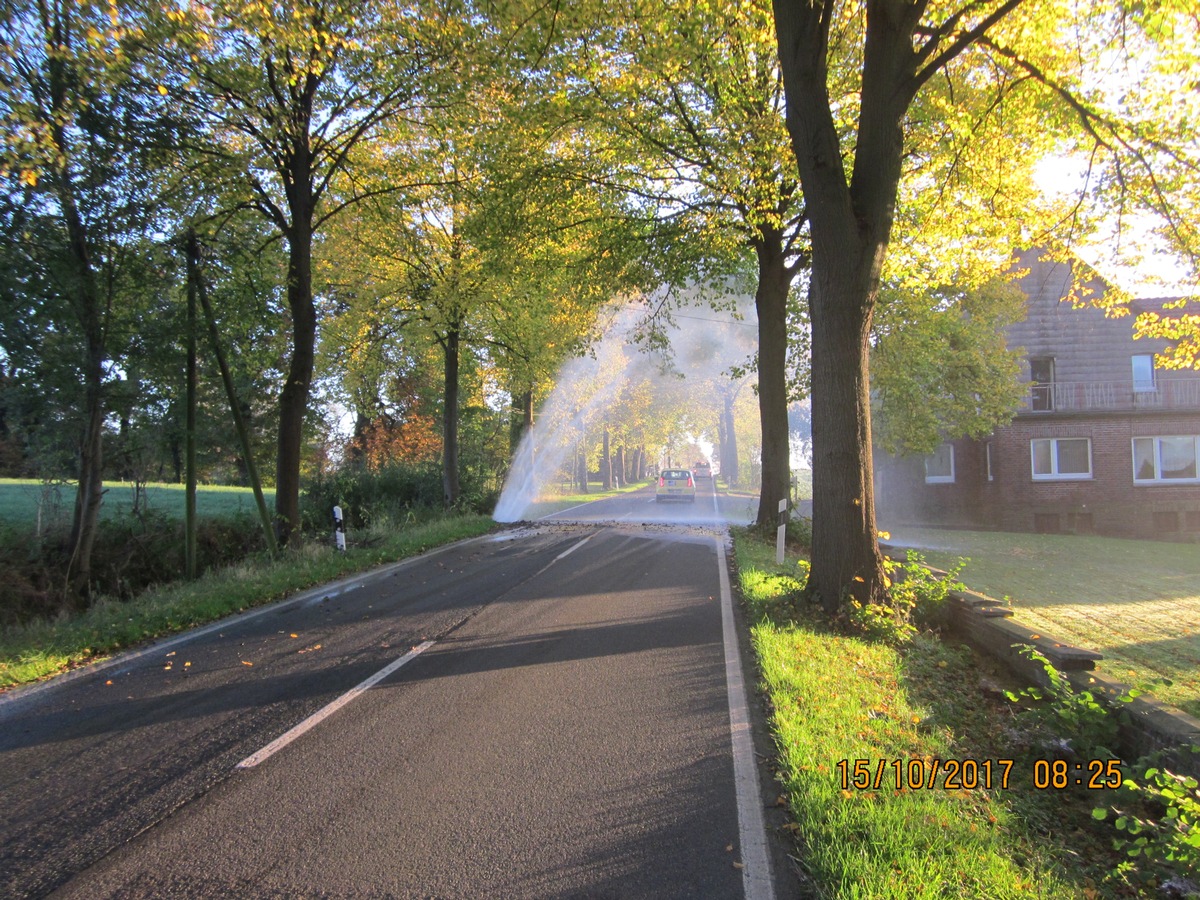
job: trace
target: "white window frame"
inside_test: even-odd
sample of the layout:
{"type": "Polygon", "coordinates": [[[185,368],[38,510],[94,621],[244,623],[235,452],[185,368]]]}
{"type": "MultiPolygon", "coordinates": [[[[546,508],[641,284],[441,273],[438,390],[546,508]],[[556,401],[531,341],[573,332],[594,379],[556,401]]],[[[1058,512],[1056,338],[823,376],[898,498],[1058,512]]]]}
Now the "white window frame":
{"type": "Polygon", "coordinates": [[[1188,435],[1143,435],[1134,437],[1131,442],[1131,464],[1133,468],[1133,482],[1138,485],[1169,485],[1192,484],[1200,483],[1200,435],[1188,435]],[[1191,438],[1194,447],[1193,451],[1197,466],[1197,476],[1189,478],[1162,478],[1162,441],[1172,439],[1186,439],[1191,438]],[[1155,474],[1153,478],[1139,478],[1137,470],[1136,442],[1140,440],[1149,440],[1154,442],[1153,459],[1155,474]]]}
{"type": "Polygon", "coordinates": [[[1154,354],[1133,354],[1131,360],[1133,393],[1150,393],[1157,390],[1157,384],[1154,354]],[[1149,365],[1149,380],[1139,380],[1138,360],[1147,360],[1149,365]]]}
{"type": "Polygon", "coordinates": [[[1030,440],[1031,464],[1031,473],[1033,481],[1089,480],[1093,479],[1093,451],[1091,437],[1055,437],[1053,438],[1034,438],[1030,440]],[[1088,469],[1086,473],[1062,473],[1058,472],[1059,462],[1059,456],[1058,445],[1060,441],[1082,441],[1087,441],[1088,459],[1088,469]],[[1037,473],[1036,468],[1036,447],[1039,442],[1049,442],[1051,446],[1051,471],[1047,473],[1037,473]]]}
{"type": "Polygon", "coordinates": [[[995,480],[993,465],[993,442],[989,441],[985,443],[985,461],[986,477],[987,481],[991,482],[995,480]]]}
{"type": "Polygon", "coordinates": [[[954,446],[949,443],[943,443],[934,454],[929,454],[924,458],[925,474],[925,480],[927,484],[946,483],[955,483],[955,465],[954,446]],[[949,474],[929,474],[929,464],[931,460],[936,458],[944,450],[948,450],[949,468],[949,474]]]}

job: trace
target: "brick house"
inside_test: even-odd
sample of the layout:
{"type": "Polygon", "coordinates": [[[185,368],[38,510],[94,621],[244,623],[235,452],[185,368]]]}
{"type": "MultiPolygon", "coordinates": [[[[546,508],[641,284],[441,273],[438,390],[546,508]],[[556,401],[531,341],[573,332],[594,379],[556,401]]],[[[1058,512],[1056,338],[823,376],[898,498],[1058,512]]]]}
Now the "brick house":
{"type": "MultiPolygon", "coordinates": [[[[1156,368],[1153,356],[1166,342],[1133,339],[1133,316],[1111,318],[1092,306],[1076,308],[1064,300],[1070,285],[1070,267],[1029,255],[1019,264],[1029,272],[1018,283],[1028,298],[1027,320],[1010,327],[1007,345],[1021,349],[1029,393],[1012,422],[983,440],[960,439],[945,444],[929,457],[893,457],[875,451],[877,515],[882,528],[921,524],[1016,531],[1092,533],[1131,537],[1200,540],[1200,372],[1156,368]]],[[[1160,301],[1134,305],[1134,312],[1162,306],[1160,301]]],[[[1104,290],[1098,279],[1088,287],[1104,290]]]]}

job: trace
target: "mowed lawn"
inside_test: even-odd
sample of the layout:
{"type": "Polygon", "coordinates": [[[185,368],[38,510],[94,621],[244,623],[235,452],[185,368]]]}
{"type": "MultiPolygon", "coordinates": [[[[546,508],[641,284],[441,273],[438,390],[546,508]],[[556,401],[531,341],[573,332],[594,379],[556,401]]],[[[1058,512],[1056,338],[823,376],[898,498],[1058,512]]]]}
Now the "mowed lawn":
{"type": "MultiPolygon", "coordinates": [[[[70,483],[44,483],[38,480],[0,479],[0,524],[35,527],[40,522],[43,527],[71,521],[75,498],[75,485],[70,483]]],[[[254,494],[249,488],[218,486],[204,486],[197,489],[197,515],[219,517],[241,513],[256,514],[254,494]]],[[[185,511],[185,488],[179,484],[151,484],[145,486],[145,504],[151,510],[182,519],[185,511]]],[[[101,511],[102,516],[112,518],[129,515],[133,507],[135,491],[131,483],[111,482],[105,484],[105,493],[101,511]]],[[[274,492],[264,491],[269,508],[273,505],[274,492]]]]}
{"type": "Polygon", "coordinates": [[[1158,698],[1200,718],[1200,545],[1084,536],[1023,534],[904,528],[892,529],[890,544],[918,549],[930,565],[947,569],[962,557],[969,560],[960,577],[969,588],[999,599],[1008,598],[1018,620],[1059,640],[1102,652],[1105,658],[1097,667],[1111,676],[1151,692],[1158,698]]]}

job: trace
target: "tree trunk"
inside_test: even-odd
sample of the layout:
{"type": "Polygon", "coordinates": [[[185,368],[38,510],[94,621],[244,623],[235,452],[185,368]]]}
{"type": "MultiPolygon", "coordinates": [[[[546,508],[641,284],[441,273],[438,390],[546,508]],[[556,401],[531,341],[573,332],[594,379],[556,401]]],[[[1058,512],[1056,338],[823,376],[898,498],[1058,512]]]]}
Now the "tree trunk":
{"type": "Polygon", "coordinates": [[[526,390],[513,393],[510,414],[510,458],[515,458],[516,454],[525,435],[531,430],[533,422],[532,399],[532,390],[526,390]]]}
{"type": "Polygon", "coordinates": [[[91,561],[103,495],[103,425],[105,416],[103,381],[105,357],[104,316],[83,221],[66,180],[68,176],[63,171],[59,195],[68,232],[70,262],[74,271],[71,300],[84,337],[85,355],[83,362],[84,388],[84,412],[79,447],[79,479],[70,538],[71,556],[67,572],[68,589],[77,597],[87,596],[91,580],[91,561]]]}
{"type": "Polygon", "coordinates": [[[612,460],[610,446],[610,431],[606,427],[603,431],[602,443],[601,474],[603,489],[610,492],[613,488],[612,469],[612,460]]]}
{"type": "Polygon", "coordinates": [[[756,293],[756,306],[758,317],[758,347],[759,405],[762,436],[762,483],[756,524],[761,527],[774,527],[778,522],[778,503],[789,497],[790,473],[787,410],[786,364],[787,350],[786,311],[791,279],[783,253],[782,236],[776,232],[768,232],[756,245],[759,267],[759,278],[756,293]]]}
{"type": "MultiPolygon", "coordinates": [[[[247,458],[246,451],[235,454],[234,460],[239,486],[248,487],[252,486],[253,480],[251,473],[253,466],[253,462],[247,458]]],[[[243,423],[249,428],[253,420],[254,411],[250,403],[243,401],[238,404],[243,423]]]]}
{"type": "Polygon", "coordinates": [[[186,376],[185,446],[186,466],[185,508],[185,576],[187,580],[194,580],[197,573],[197,463],[196,442],[198,395],[197,315],[200,251],[195,231],[189,229],[187,236],[186,261],[187,294],[186,315],[186,376]]]}
{"type": "Polygon", "coordinates": [[[443,482],[445,507],[450,508],[458,502],[460,495],[459,460],[458,455],[458,427],[460,387],[459,382],[459,362],[461,335],[458,325],[454,324],[448,330],[444,340],[444,405],[443,438],[443,482]]]}
{"type": "Polygon", "coordinates": [[[74,595],[84,598],[90,591],[92,554],[99,522],[99,514],[103,496],[103,432],[104,410],[102,383],[103,352],[89,340],[85,372],[85,405],[83,429],[79,447],[79,479],[70,538],[71,556],[67,574],[69,588],[74,595]]]}
{"type": "MultiPolygon", "coordinates": [[[[868,363],[869,310],[854,302],[833,303],[814,298],[811,302],[812,330],[812,370],[813,474],[814,494],[812,560],[808,592],[832,613],[850,595],[861,602],[878,601],[884,596],[882,561],[876,539],[868,363]]],[[[853,287],[828,283],[834,279],[822,278],[813,284],[813,292],[831,290],[853,291],[853,287]]],[[[847,259],[833,265],[835,272],[853,272],[852,260],[847,259]]]]}
{"type": "Polygon", "coordinates": [[[730,390],[723,396],[723,408],[721,416],[722,427],[720,455],[721,463],[721,474],[728,485],[736,485],[739,481],[739,461],[737,441],[734,420],[734,404],[737,394],[737,390],[730,390]]]}
{"type": "Polygon", "coordinates": [[[173,476],[172,483],[177,484],[183,482],[183,453],[182,448],[177,431],[173,428],[168,440],[168,446],[173,476]]]}
{"type": "Polygon", "coordinates": [[[353,434],[347,452],[347,462],[353,470],[360,471],[366,468],[368,455],[366,446],[367,432],[373,421],[360,410],[355,412],[355,421],[353,434]]]}
{"type": "Polygon", "coordinates": [[[577,487],[580,493],[586,494],[589,493],[588,480],[587,450],[581,447],[577,461],[577,487]]]}
{"type": "Polygon", "coordinates": [[[618,481],[617,487],[628,484],[630,480],[626,471],[626,457],[624,444],[616,448],[613,467],[618,481]]]}
{"type": "Polygon", "coordinates": [[[877,540],[874,501],[867,341],[896,204],[903,151],[902,120],[916,88],[913,32],[923,7],[918,4],[868,4],[860,113],[851,177],[848,182],[828,90],[829,21],[822,16],[824,7],[799,0],[773,0],[787,108],[786,120],[809,216],[813,250],[809,302],[812,331],[812,410],[814,499],[812,564],[807,591],[832,613],[849,597],[866,603],[886,600],[887,587],[877,540]]]}
{"type": "MultiPolygon", "coordinates": [[[[316,311],[312,296],[312,241],[311,212],[293,209],[293,226],[288,236],[289,246],[287,297],[292,323],[292,357],[289,364],[287,378],[279,399],[280,415],[276,471],[275,526],[278,545],[285,546],[293,532],[299,528],[300,469],[304,427],[314,366],[316,331],[316,311]]],[[[305,184],[309,182],[297,179],[297,183],[305,184]]]]}

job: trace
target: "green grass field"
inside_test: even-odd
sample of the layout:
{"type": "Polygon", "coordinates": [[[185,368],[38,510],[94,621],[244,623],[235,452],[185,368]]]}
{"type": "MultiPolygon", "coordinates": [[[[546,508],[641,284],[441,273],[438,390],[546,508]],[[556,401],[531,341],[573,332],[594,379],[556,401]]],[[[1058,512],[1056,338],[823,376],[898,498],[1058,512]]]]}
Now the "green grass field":
{"type": "MultiPolygon", "coordinates": [[[[66,482],[46,483],[36,480],[0,479],[0,524],[37,526],[39,522],[43,528],[70,522],[75,498],[75,484],[66,482]]],[[[197,510],[199,515],[217,517],[241,513],[254,514],[256,510],[253,492],[248,488],[220,486],[201,486],[197,492],[197,510]]],[[[185,488],[179,484],[153,484],[145,486],[145,502],[148,509],[183,518],[185,505],[185,488]]],[[[135,492],[132,483],[112,482],[105,485],[105,496],[101,509],[103,517],[114,518],[129,514],[133,507],[135,492]]],[[[269,507],[273,504],[274,491],[264,491],[269,507]]]]}
{"type": "Polygon", "coordinates": [[[1106,657],[1098,667],[1110,676],[1151,691],[1158,698],[1200,718],[1200,548],[1193,544],[1127,540],[1089,536],[1025,534],[904,528],[891,531],[891,543],[918,549],[931,565],[947,569],[961,557],[969,560],[960,578],[969,588],[1000,599],[1008,598],[1019,620],[1057,639],[1099,651],[1106,657]]]}

